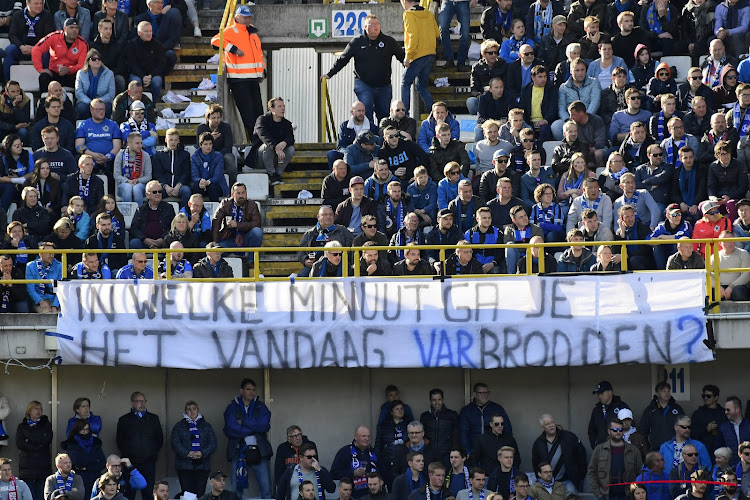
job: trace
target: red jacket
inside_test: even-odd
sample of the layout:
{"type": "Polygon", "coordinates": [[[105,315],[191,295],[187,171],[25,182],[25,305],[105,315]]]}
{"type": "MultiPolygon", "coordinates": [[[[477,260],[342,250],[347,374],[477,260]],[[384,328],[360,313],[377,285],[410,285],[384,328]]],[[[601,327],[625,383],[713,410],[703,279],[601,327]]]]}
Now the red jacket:
{"type": "MultiPolygon", "coordinates": [[[[697,221],[693,230],[692,238],[696,239],[709,238],[717,238],[722,231],[732,231],[732,221],[727,217],[721,217],[717,222],[712,224],[704,218],[697,221]]],[[[706,253],[707,245],[710,254],[712,250],[709,245],[703,243],[694,244],[694,250],[699,251],[701,255],[707,260],[706,253]]]]}
{"type": "Polygon", "coordinates": [[[84,38],[79,35],[69,49],[66,43],[63,30],[59,30],[51,33],[40,40],[32,49],[32,59],[34,67],[41,73],[44,69],[42,65],[42,54],[49,52],[50,56],[49,69],[56,74],[58,66],[62,65],[70,68],[70,73],[74,75],[83,66],[88,49],[88,44],[84,38]]]}

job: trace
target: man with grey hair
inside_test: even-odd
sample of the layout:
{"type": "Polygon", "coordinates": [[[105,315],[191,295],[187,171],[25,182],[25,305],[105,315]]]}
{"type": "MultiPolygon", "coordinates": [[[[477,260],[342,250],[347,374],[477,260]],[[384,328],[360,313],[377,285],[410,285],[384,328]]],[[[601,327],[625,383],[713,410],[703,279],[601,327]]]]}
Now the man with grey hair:
{"type": "Polygon", "coordinates": [[[563,483],[568,494],[573,495],[578,495],[577,485],[585,477],[587,467],[586,452],[584,447],[577,435],[558,426],[554,418],[551,414],[546,413],[540,416],[539,421],[542,431],[541,435],[535,440],[532,446],[532,467],[537,471],[541,462],[548,462],[552,468],[554,481],[563,483]]]}
{"type": "Polygon", "coordinates": [[[411,452],[419,451],[423,453],[425,464],[441,461],[439,451],[430,443],[426,442],[424,427],[420,421],[412,421],[407,425],[408,441],[396,449],[395,456],[395,466],[394,475],[400,475],[408,470],[407,455],[411,452]]]}
{"type": "MultiPolygon", "coordinates": [[[[353,239],[353,233],[343,226],[334,223],[334,212],[331,206],[323,205],[319,208],[317,217],[318,223],[309,230],[304,233],[299,243],[299,247],[323,247],[328,241],[338,241],[345,247],[351,246],[353,239]]],[[[322,255],[322,251],[301,251],[297,253],[297,260],[304,266],[299,273],[300,277],[309,277],[313,265],[322,255]]]]}
{"type": "Polygon", "coordinates": [[[675,434],[673,438],[663,443],[660,448],[659,451],[665,462],[665,467],[671,469],[678,467],[683,462],[682,451],[685,445],[693,445],[698,453],[698,460],[699,464],[705,467],[710,467],[712,463],[710,456],[704,444],[697,440],[690,439],[691,431],[691,418],[686,415],[679,415],[675,421],[674,428],[675,434]]]}
{"type": "Polygon", "coordinates": [[[361,425],[356,427],[353,440],[339,449],[335,456],[330,469],[333,480],[339,480],[346,477],[353,481],[353,487],[352,498],[361,498],[368,494],[367,472],[376,472],[380,469],[378,461],[373,449],[370,447],[371,433],[367,426],[361,425]]]}
{"type": "Polygon", "coordinates": [[[323,254],[313,265],[310,275],[310,277],[322,277],[326,278],[335,277],[341,277],[345,274],[343,270],[342,259],[343,252],[341,243],[337,241],[328,241],[324,247],[325,249],[323,254]]]}

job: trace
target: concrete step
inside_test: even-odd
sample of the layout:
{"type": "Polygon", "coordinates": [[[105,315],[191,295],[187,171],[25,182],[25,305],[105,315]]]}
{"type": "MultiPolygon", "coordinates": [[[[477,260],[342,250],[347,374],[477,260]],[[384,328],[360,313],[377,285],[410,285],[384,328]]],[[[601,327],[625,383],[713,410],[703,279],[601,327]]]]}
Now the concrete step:
{"type": "Polygon", "coordinates": [[[184,71],[201,72],[205,71],[214,72],[218,70],[218,64],[200,63],[182,63],[174,65],[173,72],[176,73],[184,71]]]}
{"type": "Polygon", "coordinates": [[[276,206],[268,207],[265,212],[266,219],[270,221],[289,219],[315,218],[317,216],[319,205],[288,205],[286,206],[280,205],[276,206]]]}
{"type": "Polygon", "coordinates": [[[291,233],[287,234],[281,233],[276,234],[264,234],[263,245],[271,247],[293,247],[299,245],[301,234],[291,233]]]}
{"type": "Polygon", "coordinates": [[[156,107],[157,111],[161,111],[168,108],[174,111],[181,111],[186,109],[190,103],[186,102],[182,103],[171,103],[157,102],[156,107]]]}
{"type": "Polygon", "coordinates": [[[293,199],[275,199],[273,198],[263,202],[263,205],[269,208],[273,207],[286,206],[296,206],[315,205],[320,206],[323,202],[322,198],[293,199]]]}
{"type": "Polygon", "coordinates": [[[294,261],[282,262],[268,262],[260,261],[260,271],[264,276],[271,277],[277,277],[288,276],[294,273],[298,273],[302,267],[300,263],[295,260],[294,261]]]}
{"type": "Polygon", "coordinates": [[[327,164],[327,157],[319,151],[304,151],[297,151],[296,150],[291,162],[293,164],[303,164],[314,163],[321,164],[319,163],[327,164]]]}
{"type": "Polygon", "coordinates": [[[210,46],[194,46],[188,45],[188,47],[182,45],[180,49],[175,51],[178,57],[189,56],[204,56],[208,58],[212,56],[216,53],[216,49],[215,49],[210,46]]]}
{"type": "Polygon", "coordinates": [[[304,150],[307,151],[326,151],[331,150],[335,148],[335,143],[295,143],[295,150],[298,151],[304,150]]]}
{"type": "MultiPolygon", "coordinates": [[[[179,125],[179,124],[175,127],[178,131],[180,137],[190,137],[193,139],[195,138],[197,131],[197,125],[192,124],[190,125],[179,125]]],[[[157,130],[158,137],[166,137],[166,130],[157,130]]],[[[188,144],[192,144],[191,140],[188,144]]]]}
{"type": "Polygon", "coordinates": [[[322,181],[316,179],[312,180],[302,180],[294,179],[289,181],[285,180],[283,184],[272,186],[273,188],[274,198],[297,198],[298,193],[302,190],[306,190],[310,192],[314,195],[320,192],[322,181]]]}
{"type": "Polygon", "coordinates": [[[302,170],[296,171],[288,171],[288,170],[284,172],[283,178],[286,180],[289,179],[320,179],[322,183],[322,181],[325,176],[328,175],[328,172],[323,170],[318,170],[306,171],[302,170]]]}

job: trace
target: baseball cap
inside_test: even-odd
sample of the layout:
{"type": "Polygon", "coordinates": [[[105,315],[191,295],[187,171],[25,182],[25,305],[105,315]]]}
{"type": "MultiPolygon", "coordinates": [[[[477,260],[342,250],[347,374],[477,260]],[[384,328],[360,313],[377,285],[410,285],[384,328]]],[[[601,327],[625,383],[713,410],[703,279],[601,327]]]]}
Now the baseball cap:
{"type": "Polygon", "coordinates": [[[503,149],[499,149],[494,152],[492,158],[493,160],[500,157],[510,157],[510,155],[507,151],[503,149]]]}
{"type": "Polygon", "coordinates": [[[359,144],[374,144],[375,140],[375,135],[371,131],[367,130],[359,133],[356,140],[359,144]]]}
{"type": "Polygon", "coordinates": [[[629,418],[629,419],[633,419],[632,411],[630,409],[625,408],[621,409],[617,412],[617,417],[619,420],[623,420],[629,418]]]}
{"type": "Polygon", "coordinates": [[[445,208],[446,209],[441,209],[438,213],[438,218],[442,218],[448,216],[454,217],[453,216],[453,214],[449,209],[445,208]]]}
{"type": "Polygon", "coordinates": [[[613,390],[613,388],[610,382],[605,380],[606,381],[601,381],[597,386],[593,392],[593,394],[600,394],[608,390],[613,390]]]}
{"type": "Polygon", "coordinates": [[[676,212],[681,214],[681,210],[679,205],[675,203],[671,203],[673,204],[668,205],[666,209],[666,213],[670,215],[674,215],[675,213],[676,212]]]}
{"type": "Polygon", "coordinates": [[[64,27],[73,26],[78,26],[78,23],[76,18],[74,17],[73,17],[66,19],[64,22],[64,27]]]}
{"type": "Polygon", "coordinates": [[[566,23],[567,25],[567,20],[565,16],[563,15],[556,15],[558,16],[554,16],[552,20],[552,25],[560,24],[561,23],[566,23]]]}
{"type": "Polygon", "coordinates": [[[363,186],[365,182],[361,176],[355,176],[351,178],[349,182],[349,186],[350,188],[357,184],[363,184],[363,186]]]}
{"type": "Polygon", "coordinates": [[[253,15],[252,11],[248,5],[241,5],[235,10],[235,15],[239,15],[247,17],[252,17],[253,15]]]}
{"type": "Polygon", "coordinates": [[[145,112],[145,106],[143,102],[139,100],[135,100],[137,101],[133,101],[130,107],[131,112],[132,111],[137,110],[144,110],[145,112]]]}
{"type": "Polygon", "coordinates": [[[226,478],[227,477],[229,477],[221,471],[220,470],[216,470],[211,474],[210,479],[214,479],[220,476],[222,476],[226,478]]]}
{"type": "Polygon", "coordinates": [[[719,206],[721,205],[717,202],[712,200],[707,200],[702,203],[700,207],[702,214],[706,214],[714,209],[721,207],[719,206]]]}

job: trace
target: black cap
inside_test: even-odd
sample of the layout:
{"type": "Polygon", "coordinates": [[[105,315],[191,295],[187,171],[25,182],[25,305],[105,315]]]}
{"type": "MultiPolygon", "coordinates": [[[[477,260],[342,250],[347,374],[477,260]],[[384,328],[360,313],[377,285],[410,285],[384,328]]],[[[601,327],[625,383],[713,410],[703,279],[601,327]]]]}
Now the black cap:
{"type": "Polygon", "coordinates": [[[225,478],[229,477],[221,471],[220,470],[216,470],[211,474],[210,479],[214,479],[220,476],[222,476],[225,478]]]}
{"type": "Polygon", "coordinates": [[[78,26],[78,23],[76,18],[74,17],[70,17],[72,18],[67,18],[64,22],[64,27],[73,26],[78,26]]]}
{"type": "Polygon", "coordinates": [[[453,212],[450,210],[446,208],[440,210],[437,215],[438,219],[446,216],[450,216],[453,217],[453,212]]]}
{"type": "Polygon", "coordinates": [[[613,390],[613,388],[610,382],[605,380],[606,381],[601,381],[593,392],[593,394],[600,394],[608,390],[613,390]]]}
{"type": "Polygon", "coordinates": [[[362,144],[375,144],[375,135],[371,131],[367,130],[359,133],[356,139],[357,143],[362,144]]]}

